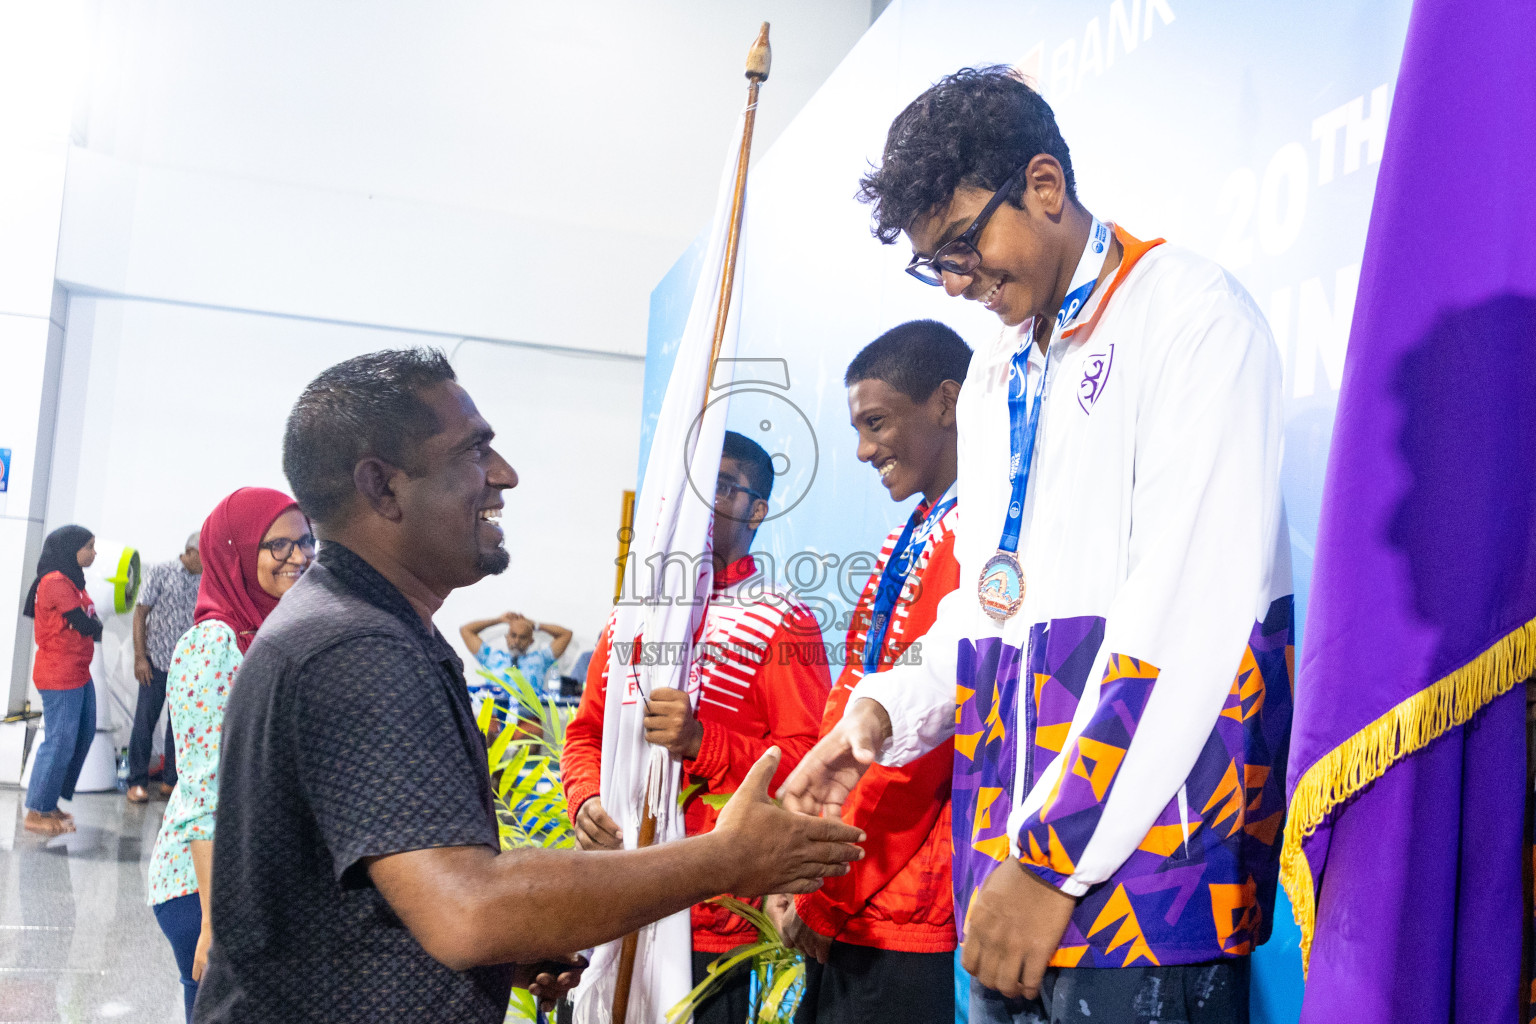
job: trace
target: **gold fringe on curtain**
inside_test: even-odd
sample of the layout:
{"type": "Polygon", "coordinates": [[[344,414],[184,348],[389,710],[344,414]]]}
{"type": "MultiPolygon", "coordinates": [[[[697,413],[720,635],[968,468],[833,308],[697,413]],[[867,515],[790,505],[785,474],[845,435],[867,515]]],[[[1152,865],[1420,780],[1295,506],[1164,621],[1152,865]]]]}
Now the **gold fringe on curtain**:
{"type": "Polygon", "coordinates": [[[1405,700],[1314,763],[1300,779],[1290,801],[1280,865],[1281,881],[1289,897],[1300,932],[1304,973],[1308,970],[1316,917],[1314,880],[1302,846],[1334,809],[1381,776],[1395,763],[1469,720],[1480,709],[1536,672],[1536,622],[1536,618],[1506,635],[1473,660],[1405,700]]]}

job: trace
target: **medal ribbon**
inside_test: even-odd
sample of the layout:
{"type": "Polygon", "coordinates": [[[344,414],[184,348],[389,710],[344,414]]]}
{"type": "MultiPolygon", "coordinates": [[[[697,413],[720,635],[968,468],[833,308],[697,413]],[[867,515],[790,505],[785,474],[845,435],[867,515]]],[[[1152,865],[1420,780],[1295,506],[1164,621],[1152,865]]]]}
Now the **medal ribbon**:
{"type": "Polygon", "coordinates": [[[867,630],[863,652],[863,668],[866,675],[879,671],[879,662],[894,607],[904,587],[913,557],[919,552],[934,527],[957,504],[957,496],[939,500],[924,516],[915,509],[891,552],[878,583],[869,626],[867,630]],[[920,540],[916,547],[911,546],[915,531],[920,540]]]}
{"type": "MultiPolygon", "coordinates": [[[[1008,397],[1010,428],[1010,475],[1012,491],[998,550],[1016,554],[1020,538],[1023,508],[1031,469],[1038,426],[1050,363],[1051,344],[1047,345],[1045,362],[1027,419],[1024,413],[1028,360],[1033,338],[1031,331],[1031,338],[1012,356],[1008,397]]],[[[1094,289],[1110,248],[1108,228],[1095,218],[1067,294],[1057,315],[1051,343],[1076,320],[1094,289]]]]}

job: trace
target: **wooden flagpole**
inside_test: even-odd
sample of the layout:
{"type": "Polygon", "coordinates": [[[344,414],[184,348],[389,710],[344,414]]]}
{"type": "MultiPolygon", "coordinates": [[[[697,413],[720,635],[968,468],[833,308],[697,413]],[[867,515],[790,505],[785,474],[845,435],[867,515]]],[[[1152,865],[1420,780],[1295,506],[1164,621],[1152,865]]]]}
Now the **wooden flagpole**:
{"type": "MultiPolygon", "coordinates": [[[[748,54],[745,71],[749,85],[743,132],[737,163],[724,263],[721,275],[709,370],[701,400],[701,411],[707,404],[726,327],[731,300],[744,210],[744,196],[760,85],[768,79],[771,62],[768,22],[764,22],[748,54]]],[[[638,931],[625,936],[622,942],[612,1008],[612,1024],[626,1024],[638,943],[638,931]]],[[[650,810],[651,794],[647,788],[644,814],[638,837],[638,848],[645,848],[654,844],[658,820],[650,810]]]]}

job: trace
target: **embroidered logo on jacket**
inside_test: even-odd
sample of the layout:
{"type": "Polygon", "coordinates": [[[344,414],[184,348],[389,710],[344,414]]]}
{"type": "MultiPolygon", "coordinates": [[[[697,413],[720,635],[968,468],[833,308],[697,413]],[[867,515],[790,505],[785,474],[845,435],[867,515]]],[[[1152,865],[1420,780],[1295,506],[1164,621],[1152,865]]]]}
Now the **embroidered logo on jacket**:
{"type": "Polygon", "coordinates": [[[1085,414],[1090,413],[1092,408],[1102,393],[1111,371],[1114,347],[1111,343],[1105,353],[1091,354],[1085,357],[1085,368],[1083,376],[1078,386],[1078,401],[1085,414]]]}

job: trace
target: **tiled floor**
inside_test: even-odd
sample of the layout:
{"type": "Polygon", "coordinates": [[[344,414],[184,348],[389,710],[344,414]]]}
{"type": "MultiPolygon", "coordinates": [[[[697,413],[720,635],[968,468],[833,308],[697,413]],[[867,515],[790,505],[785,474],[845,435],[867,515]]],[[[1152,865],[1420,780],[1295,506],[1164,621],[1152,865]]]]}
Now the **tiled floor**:
{"type": "Polygon", "coordinates": [[[0,1022],[121,1022],[125,1024],[182,1024],[182,994],[171,950],[145,901],[148,859],[166,802],[130,805],[117,793],[81,795],[63,807],[75,815],[78,832],[48,840],[22,830],[22,790],[0,785],[0,1022]]]}

